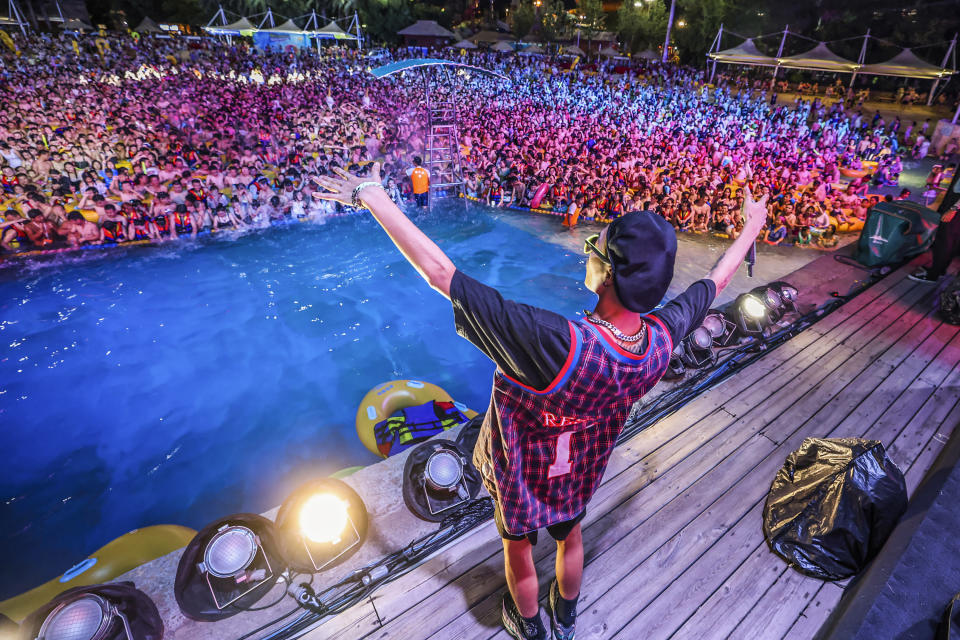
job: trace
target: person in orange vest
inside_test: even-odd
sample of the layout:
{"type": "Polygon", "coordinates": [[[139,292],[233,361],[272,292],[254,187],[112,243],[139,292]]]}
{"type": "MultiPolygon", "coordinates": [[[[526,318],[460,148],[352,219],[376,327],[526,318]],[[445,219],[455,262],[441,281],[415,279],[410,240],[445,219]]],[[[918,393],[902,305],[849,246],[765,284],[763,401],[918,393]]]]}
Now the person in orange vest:
{"type": "Polygon", "coordinates": [[[414,198],[417,206],[421,208],[426,208],[428,203],[428,198],[430,179],[430,174],[428,170],[422,166],[423,162],[421,156],[414,156],[414,167],[407,170],[407,176],[411,179],[414,198]]]}

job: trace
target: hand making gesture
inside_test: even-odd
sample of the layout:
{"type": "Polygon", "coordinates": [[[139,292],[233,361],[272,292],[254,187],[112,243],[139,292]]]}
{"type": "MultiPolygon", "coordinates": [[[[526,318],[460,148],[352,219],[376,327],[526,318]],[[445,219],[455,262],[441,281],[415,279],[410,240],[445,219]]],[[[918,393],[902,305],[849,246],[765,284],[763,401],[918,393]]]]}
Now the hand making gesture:
{"type": "Polygon", "coordinates": [[[745,176],[744,199],[741,213],[745,220],[745,235],[749,233],[753,239],[756,237],[766,221],[767,205],[769,194],[766,194],[758,200],[754,200],[752,194],[750,187],[750,183],[753,178],[752,168],[748,164],[745,169],[745,176]]]}
{"type": "Polygon", "coordinates": [[[381,177],[381,162],[375,162],[370,177],[360,177],[338,168],[332,168],[338,176],[328,175],[319,176],[311,178],[317,185],[329,191],[329,193],[319,192],[313,192],[311,197],[335,201],[342,204],[359,208],[363,207],[362,192],[369,188],[378,188],[382,190],[381,177]]]}

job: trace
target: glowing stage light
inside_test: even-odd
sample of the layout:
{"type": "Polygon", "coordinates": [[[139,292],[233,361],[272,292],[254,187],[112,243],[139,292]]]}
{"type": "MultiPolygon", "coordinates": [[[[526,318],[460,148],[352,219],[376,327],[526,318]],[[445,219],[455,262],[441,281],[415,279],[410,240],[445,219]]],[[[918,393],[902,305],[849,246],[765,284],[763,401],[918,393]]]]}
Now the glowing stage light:
{"type": "Polygon", "coordinates": [[[367,531],[368,515],[364,503],[352,488],[344,482],[331,478],[326,478],[302,486],[289,496],[278,512],[276,522],[279,531],[286,560],[296,571],[309,572],[320,571],[341,562],[354,553],[362,546],[367,531]]]}
{"type": "Polygon", "coordinates": [[[335,495],[323,493],[311,496],[303,504],[300,509],[299,520],[300,529],[303,535],[312,542],[335,544],[339,543],[348,525],[348,511],[349,505],[335,495]]]}

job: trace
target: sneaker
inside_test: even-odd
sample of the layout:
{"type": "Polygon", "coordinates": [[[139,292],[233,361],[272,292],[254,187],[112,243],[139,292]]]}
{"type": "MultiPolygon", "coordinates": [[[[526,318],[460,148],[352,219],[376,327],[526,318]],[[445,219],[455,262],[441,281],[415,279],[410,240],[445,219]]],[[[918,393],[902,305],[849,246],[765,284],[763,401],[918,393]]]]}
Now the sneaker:
{"type": "Polygon", "coordinates": [[[502,621],[505,628],[509,635],[517,640],[547,640],[546,630],[540,618],[539,609],[537,615],[536,620],[532,622],[525,620],[520,614],[510,594],[508,593],[504,595],[502,605],[502,621]]]}
{"type": "Polygon", "coordinates": [[[920,268],[915,272],[906,276],[911,280],[922,283],[933,284],[938,282],[940,278],[935,278],[931,277],[925,268],[920,268]]]}
{"type": "Polygon", "coordinates": [[[569,626],[561,624],[556,615],[556,604],[560,596],[558,584],[555,578],[550,586],[549,597],[549,606],[551,627],[554,640],[574,640],[575,634],[575,622],[569,626]]]}

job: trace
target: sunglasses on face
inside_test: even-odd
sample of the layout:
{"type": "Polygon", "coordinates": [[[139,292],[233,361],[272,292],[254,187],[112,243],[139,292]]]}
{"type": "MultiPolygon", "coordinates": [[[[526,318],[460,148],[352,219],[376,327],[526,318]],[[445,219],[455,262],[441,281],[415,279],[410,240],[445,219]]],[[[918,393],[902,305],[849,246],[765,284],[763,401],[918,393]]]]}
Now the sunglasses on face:
{"type": "Polygon", "coordinates": [[[596,244],[600,234],[593,234],[585,239],[584,250],[583,248],[584,254],[588,255],[592,253],[596,255],[600,260],[606,264],[611,264],[609,257],[603,252],[599,248],[596,244]]]}

